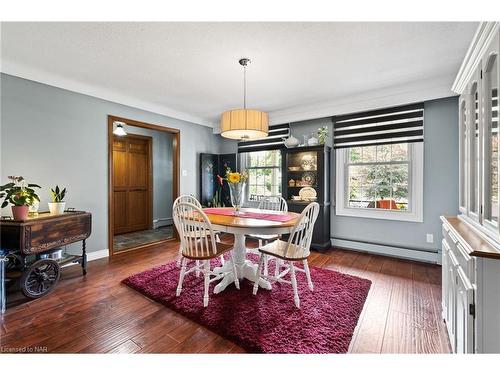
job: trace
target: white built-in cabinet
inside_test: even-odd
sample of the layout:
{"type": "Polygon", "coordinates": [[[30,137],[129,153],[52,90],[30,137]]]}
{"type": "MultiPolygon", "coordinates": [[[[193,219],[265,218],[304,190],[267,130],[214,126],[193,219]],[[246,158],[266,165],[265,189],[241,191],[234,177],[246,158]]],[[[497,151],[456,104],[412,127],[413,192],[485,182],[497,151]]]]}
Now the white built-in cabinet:
{"type": "Polygon", "coordinates": [[[500,243],[500,233],[499,218],[500,214],[499,195],[499,131],[498,96],[500,84],[500,65],[499,58],[500,44],[499,27],[498,23],[482,23],[468,53],[461,68],[453,87],[454,91],[460,94],[459,101],[459,163],[460,168],[459,195],[459,205],[461,214],[464,219],[495,241],[500,243]]]}
{"type": "Polygon", "coordinates": [[[450,342],[451,348],[454,353],[500,353],[500,249],[491,243],[469,224],[458,217],[442,217],[443,226],[442,255],[442,317],[445,322],[450,342]]]}
{"type": "Polygon", "coordinates": [[[499,198],[499,133],[500,41],[500,24],[496,22],[483,22],[479,26],[452,88],[459,96],[459,207],[460,215],[455,217],[442,217],[443,225],[442,258],[442,314],[449,336],[451,348],[454,353],[500,353],[500,232],[499,219],[500,215],[499,198]]]}

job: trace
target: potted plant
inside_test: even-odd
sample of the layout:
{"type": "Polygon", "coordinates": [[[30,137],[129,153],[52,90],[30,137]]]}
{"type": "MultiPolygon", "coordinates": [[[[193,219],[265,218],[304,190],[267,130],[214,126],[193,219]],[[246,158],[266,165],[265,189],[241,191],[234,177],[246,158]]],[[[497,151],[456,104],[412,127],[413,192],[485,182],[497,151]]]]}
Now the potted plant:
{"type": "Polygon", "coordinates": [[[22,176],[7,176],[12,181],[4,185],[0,186],[0,198],[4,198],[4,201],[1,206],[2,208],[6,207],[9,203],[12,204],[12,215],[15,220],[25,220],[28,218],[29,206],[33,204],[36,201],[40,202],[40,199],[33,188],[41,188],[40,185],[27,183],[22,176]]]}
{"type": "Polygon", "coordinates": [[[65,205],[64,196],[65,198],[66,191],[66,187],[61,190],[56,184],[56,186],[53,190],[53,188],[50,189],[51,199],[53,201],[48,203],[50,213],[53,214],[57,214],[59,215],[64,213],[65,205]]]}
{"type": "Polygon", "coordinates": [[[328,138],[328,127],[326,126],[322,126],[324,127],[319,128],[317,133],[318,137],[319,143],[320,144],[322,145],[326,143],[326,139],[328,138]]]}

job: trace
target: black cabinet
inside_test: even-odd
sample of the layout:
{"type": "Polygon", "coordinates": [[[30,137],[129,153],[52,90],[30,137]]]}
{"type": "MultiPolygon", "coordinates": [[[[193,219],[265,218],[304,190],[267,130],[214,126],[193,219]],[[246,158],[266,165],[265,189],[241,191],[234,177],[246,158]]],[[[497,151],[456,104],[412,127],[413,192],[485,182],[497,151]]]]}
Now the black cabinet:
{"type": "Polygon", "coordinates": [[[217,181],[217,175],[224,177],[226,173],[226,169],[229,168],[234,171],[236,170],[236,154],[218,154],[200,153],[200,201],[203,207],[211,207],[215,205],[230,207],[230,194],[228,185],[226,183],[221,187],[217,181]]]}
{"type": "Polygon", "coordinates": [[[315,195],[315,200],[320,204],[320,212],[316,223],[314,229],[311,247],[316,250],[326,250],[330,248],[330,161],[331,147],[321,145],[320,146],[298,147],[283,150],[282,175],[282,195],[287,201],[289,211],[300,213],[308,205],[315,195]]]}

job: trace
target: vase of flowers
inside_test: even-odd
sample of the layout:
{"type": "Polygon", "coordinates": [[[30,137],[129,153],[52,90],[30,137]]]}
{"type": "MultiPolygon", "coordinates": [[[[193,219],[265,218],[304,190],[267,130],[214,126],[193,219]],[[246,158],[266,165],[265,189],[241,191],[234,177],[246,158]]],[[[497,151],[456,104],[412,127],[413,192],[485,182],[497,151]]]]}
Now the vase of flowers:
{"type": "Polygon", "coordinates": [[[12,204],[12,215],[15,220],[25,220],[28,218],[29,206],[34,204],[35,201],[40,201],[39,197],[35,192],[34,188],[40,188],[40,186],[36,184],[28,184],[22,176],[7,176],[11,182],[1,186],[0,189],[0,198],[4,198],[4,201],[1,206],[2,208],[6,207],[9,203],[12,204]]]}
{"type": "Polygon", "coordinates": [[[235,212],[237,215],[240,211],[244,201],[245,187],[246,181],[248,177],[246,172],[238,173],[240,172],[232,172],[230,168],[227,168],[226,172],[226,176],[227,177],[223,178],[217,175],[219,182],[222,186],[224,180],[228,182],[229,187],[230,191],[231,203],[235,210],[235,212]]]}

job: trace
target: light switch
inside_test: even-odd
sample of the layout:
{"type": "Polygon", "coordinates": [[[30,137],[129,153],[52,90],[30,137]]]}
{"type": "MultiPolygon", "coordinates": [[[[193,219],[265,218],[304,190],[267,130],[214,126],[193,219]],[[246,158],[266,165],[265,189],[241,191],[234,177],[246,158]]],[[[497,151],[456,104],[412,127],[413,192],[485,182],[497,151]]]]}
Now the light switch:
{"type": "Polygon", "coordinates": [[[188,175],[187,170],[182,170],[182,176],[185,177],[188,175]]]}
{"type": "Polygon", "coordinates": [[[433,234],[427,233],[426,235],[426,239],[427,243],[431,243],[435,242],[433,240],[433,234]]]}

